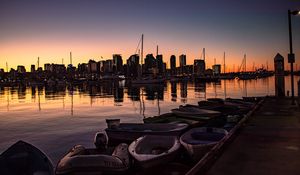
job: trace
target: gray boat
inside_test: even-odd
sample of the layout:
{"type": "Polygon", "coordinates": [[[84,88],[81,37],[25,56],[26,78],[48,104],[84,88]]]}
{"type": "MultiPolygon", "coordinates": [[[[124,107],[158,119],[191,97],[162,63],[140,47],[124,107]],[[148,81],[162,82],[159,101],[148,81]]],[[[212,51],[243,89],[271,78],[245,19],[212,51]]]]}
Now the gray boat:
{"type": "Polygon", "coordinates": [[[134,159],[136,160],[137,164],[144,168],[147,168],[167,163],[175,159],[176,156],[179,151],[181,145],[177,137],[175,136],[167,136],[151,135],[148,135],[141,137],[136,140],[130,144],[129,148],[129,152],[134,159]]]}
{"type": "Polygon", "coordinates": [[[23,141],[18,141],[10,147],[0,155],[0,174],[3,175],[18,175],[22,174],[29,175],[54,175],[54,170],[53,165],[49,158],[40,150],[34,146],[30,144],[23,141]]]}
{"type": "Polygon", "coordinates": [[[178,108],[170,110],[175,114],[175,115],[186,118],[196,118],[194,117],[204,120],[208,120],[217,116],[220,116],[221,114],[220,112],[206,109],[201,109],[196,107],[188,106],[181,106],[178,108]]]}
{"type": "Polygon", "coordinates": [[[180,138],[180,142],[184,147],[187,151],[190,156],[193,160],[198,160],[202,157],[213,147],[229,133],[224,129],[218,128],[201,127],[197,127],[199,128],[193,128],[188,131],[181,136],[180,138]]]}
{"type": "Polygon", "coordinates": [[[186,130],[188,126],[188,124],[182,123],[174,123],[176,124],[170,123],[121,123],[116,126],[106,128],[105,130],[108,136],[110,145],[116,145],[119,143],[126,143],[130,144],[133,141],[142,136],[147,135],[163,135],[174,136],[178,136],[186,130]]]}

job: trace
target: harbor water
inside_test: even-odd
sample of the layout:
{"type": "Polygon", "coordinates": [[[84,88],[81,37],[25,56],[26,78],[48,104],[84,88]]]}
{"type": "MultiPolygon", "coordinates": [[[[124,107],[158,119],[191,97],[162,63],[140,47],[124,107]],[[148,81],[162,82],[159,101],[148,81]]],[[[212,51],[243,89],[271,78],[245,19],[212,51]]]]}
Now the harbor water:
{"type": "MultiPolygon", "coordinates": [[[[165,113],[183,104],[197,104],[198,101],[210,98],[236,98],[256,96],[275,95],[275,87],[274,77],[268,77],[268,78],[252,80],[223,80],[219,82],[213,82],[209,83],[184,81],[178,82],[168,82],[158,85],[127,86],[124,81],[116,82],[105,82],[95,86],[55,87],[57,88],[35,87],[0,87],[0,152],[2,152],[12,144],[19,140],[23,140],[36,146],[45,152],[55,164],[73,145],[80,144],[87,147],[93,147],[93,138],[95,133],[106,128],[105,119],[110,118],[110,119],[119,118],[123,122],[143,122],[143,118],[165,113]]],[[[285,77],[286,91],[290,91],[290,77],[285,77]]],[[[294,82],[300,81],[300,77],[296,76],[294,82]]],[[[295,95],[298,94],[297,89],[295,84],[295,95]]]]}

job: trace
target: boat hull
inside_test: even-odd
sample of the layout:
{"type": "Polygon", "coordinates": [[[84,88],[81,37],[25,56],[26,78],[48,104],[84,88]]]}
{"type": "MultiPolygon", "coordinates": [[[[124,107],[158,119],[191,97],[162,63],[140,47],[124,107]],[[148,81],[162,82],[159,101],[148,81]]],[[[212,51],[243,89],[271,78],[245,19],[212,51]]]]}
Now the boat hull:
{"type": "Polygon", "coordinates": [[[144,168],[149,168],[157,165],[161,165],[169,162],[173,160],[174,160],[178,153],[181,145],[177,137],[175,136],[163,136],[151,135],[148,135],[141,137],[136,140],[130,144],[129,149],[131,156],[135,159],[139,166],[143,167],[144,168]]]}
{"type": "Polygon", "coordinates": [[[49,158],[40,150],[32,145],[27,143],[23,141],[18,141],[10,147],[0,155],[0,174],[7,175],[31,174],[33,174],[54,175],[54,170],[53,165],[49,158]]]}
{"type": "Polygon", "coordinates": [[[228,132],[224,129],[218,128],[200,127],[198,128],[194,128],[190,130],[183,134],[180,138],[180,142],[187,151],[190,156],[193,160],[198,160],[202,158],[206,153],[228,134],[228,132]]]}
{"type": "Polygon", "coordinates": [[[128,170],[129,166],[129,161],[128,144],[120,144],[115,148],[114,152],[110,155],[104,153],[98,152],[100,150],[94,149],[85,149],[82,145],[78,145],[71,149],[58,163],[56,170],[56,175],[75,174],[117,174],[124,173],[128,170]]]}
{"type": "Polygon", "coordinates": [[[161,135],[178,136],[186,130],[189,124],[181,123],[172,124],[168,123],[156,123],[150,124],[148,123],[142,124],[122,123],[116,128],[106,128],[105,130],[109,139],[109,145],[115,145],[119,143],[127,143],[129,144],[136,139],[145,135],[161,135]]]}

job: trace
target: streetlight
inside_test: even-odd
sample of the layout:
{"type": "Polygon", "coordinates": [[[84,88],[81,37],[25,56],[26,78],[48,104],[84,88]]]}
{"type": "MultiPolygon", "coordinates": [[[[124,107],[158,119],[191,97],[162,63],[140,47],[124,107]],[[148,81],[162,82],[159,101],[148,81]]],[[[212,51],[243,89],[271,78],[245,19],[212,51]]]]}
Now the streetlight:
{"type": "Polygon", "coordinates": [[[288,10],[288,15],[289,31],[289,37],[290,53],[288,55],[288,61],[291,65],[291,85],[292,101],[292,105],[296,104],[295,103],[294,94],[294,79],[293,64],[295,61],[295,56],[293,52],[292,39],[292,32],[291,19],[291,15],[300,15],[300,11],[297,10],[295,11],[288,10]]]}

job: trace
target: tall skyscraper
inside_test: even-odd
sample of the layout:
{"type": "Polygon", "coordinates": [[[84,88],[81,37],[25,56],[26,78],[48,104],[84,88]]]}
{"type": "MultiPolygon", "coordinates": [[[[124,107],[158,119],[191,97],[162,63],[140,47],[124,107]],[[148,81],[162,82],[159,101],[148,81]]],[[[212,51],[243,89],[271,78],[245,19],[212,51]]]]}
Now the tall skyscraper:
{"type": "Polygon", "coordinates": [[[144,65],[145,69],[145,73],[153,73],[153,68],[156,68],[157,67],[157,63],[155,58],[154,58],[153,54],[147,54],[145,60],[145,67],[144,65]]]}
{"type": "Polygon", "coordinates": [[[180,67],[184,67],[186,64],[186,56],[187,55],[183,54],[179,56],[179,63],[180,67]]]}
{"type": "Polygon", "coordinates": [[[122,56],[119,54],[113,54],[113,58],[114,72],[117,73],[122,73],[123,71],[123,63],[122,56]]]}
{"type": "Polygon", "coordinates": [[[164,72],[162,71],[164,70],[163,67],[163,55],[157,55],[156,58],[158,72],[161,76],[164,72]]]}
{"type": "Polygon", "coordinates": [[[175,55],[171,55],[170,59],[170,63],[171,75],[175,75],[176,73],[176,59],[175,55]]]}
{"type": "Polygon", "coordinates": [[[185,73],[184,67],[186,66],[186,56],[187,55],[183,54],[179,56],[179,61],[180,69],[180,73],[183,74],[185,73]]]}
{"type": "Polygon", "coordinates": [[[216,64],[212,66],[213,72],[213,74],[218,75],[221,73],[221,65],[220,64],[216,64]]]}
{"type": "Polygon", "coordinates": [[[196,75],[203,75],[205,72],[205,61],[201,59],[196,59],[194,60],[194,64],[193,73],[196,75]]]}
{"type": "Polygon", "coordinates": [[[35,65],[31,65],[31,72],[35,72],[35,65]]]}
{"type": "Polygon", "coordinates": [[[133,77],[137,78],[138,77],[140,73],[139,72],[140,68],[139,61],[139,55],[137,54],[133,55],[131,55],[127,60],[127,76],[129,77],[133,77]]]}

